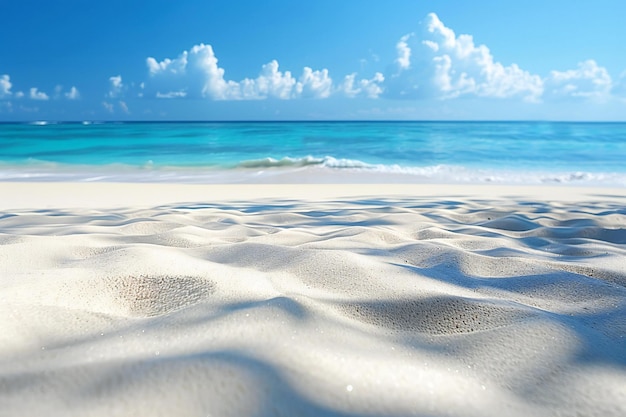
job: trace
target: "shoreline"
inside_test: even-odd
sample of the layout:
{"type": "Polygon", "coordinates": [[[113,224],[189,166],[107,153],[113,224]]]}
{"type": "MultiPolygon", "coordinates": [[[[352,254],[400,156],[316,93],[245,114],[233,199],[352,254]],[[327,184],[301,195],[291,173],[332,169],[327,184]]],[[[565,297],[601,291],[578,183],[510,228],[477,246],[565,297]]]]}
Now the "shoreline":
{"type": "Polygon", "coordinates": [[[0,164],[0,182],[43,182],[187,184],[192,185],[215,184],[403,184],[411,185],[430,184],[446,184],[463,186],[482,185],[523,186],[566,186],[594,188],[626,188],[626,173],[617,171],[554,170],[542,169],[535,170],[469,167],[450,165],[437,165],[417,167],[365,163],[357,160],[339,160],[332,157],[317,158],[317,162],[306,162],[310,157],[274,160],[270,158],[240,162],[238,167],[166,166],[154,166],[149,160],[140,166],[113,164],[99,166],[46,164],[16,165],[0,164]]]}

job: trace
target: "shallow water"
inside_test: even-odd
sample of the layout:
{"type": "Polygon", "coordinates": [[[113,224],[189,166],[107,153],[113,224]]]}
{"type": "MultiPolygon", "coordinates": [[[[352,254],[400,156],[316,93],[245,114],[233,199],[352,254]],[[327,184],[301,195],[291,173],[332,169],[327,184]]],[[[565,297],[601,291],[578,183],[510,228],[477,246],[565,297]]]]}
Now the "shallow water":
{"type": "Polygon", "coordinates": [[[321,176],[324,182],[390,182],[549,183],[619,186],[626,184],[626,123],[474,122],[197,122],[163,123],[39,123],[28,124],[0,124],[0,180],[132,181],[229,183],[234,182],[271,182],[277,174],[281,180],[299,178],[309,182],[321,176]]]}

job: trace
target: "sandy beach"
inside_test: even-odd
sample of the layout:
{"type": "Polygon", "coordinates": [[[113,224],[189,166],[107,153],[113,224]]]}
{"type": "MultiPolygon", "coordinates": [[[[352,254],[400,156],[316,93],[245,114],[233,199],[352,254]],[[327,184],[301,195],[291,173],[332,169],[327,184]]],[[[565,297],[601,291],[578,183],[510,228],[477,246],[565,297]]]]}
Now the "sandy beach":
{"type": "Polygon", "coordinates": [[[0,416],[469,416],[626,416],[626,200],[624,189],[605,188],[380,184],[281,184],[214,185],[0,182],[0,416]]]}

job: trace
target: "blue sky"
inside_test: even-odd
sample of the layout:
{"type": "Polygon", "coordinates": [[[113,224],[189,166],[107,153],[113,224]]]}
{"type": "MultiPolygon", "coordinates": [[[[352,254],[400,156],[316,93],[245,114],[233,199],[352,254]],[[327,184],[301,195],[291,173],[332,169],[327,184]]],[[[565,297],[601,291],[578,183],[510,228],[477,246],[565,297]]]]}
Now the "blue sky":
{"type": "Polygon", "coordinates": [[[259,120],[363,119],[468,120],[626,120],[626,2],[619,0],[526,0],[522,2],[443,0],[395,0],[386,2],[362,0],[300,2],[286,1],[166,1],[0,0],[0,121],[43,120],[259,120]]]}

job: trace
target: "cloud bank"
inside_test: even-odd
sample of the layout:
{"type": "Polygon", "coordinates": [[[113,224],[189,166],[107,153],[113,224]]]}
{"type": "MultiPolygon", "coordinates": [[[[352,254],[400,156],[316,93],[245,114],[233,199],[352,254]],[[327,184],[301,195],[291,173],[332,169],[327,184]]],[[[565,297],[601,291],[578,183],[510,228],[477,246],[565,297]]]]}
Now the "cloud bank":
{"type": "MultiPolygon", "coordinates": [[[[329,70],[306,67],[296,73],[281,69],[277,60],[264,64],[256,77],[236,81],[227,78],[225,69],[220,66],[212,45],[202,43],[182,52],[178,57],[159,60],[153,57],[146,58],[148,77],[138,95],[165,99],[204,98],[214,100],[253,100],[276,99],[284,100],[304,98],[324,99],[329,97],[407,99],[433,99],[448,100],[466,96],[493,99],[516,99],[529,102],[535,102],[566,97],[588,99],[597,99],[609,97],[614,86],[608,71],[593,60],[582,61],[575,70],[553,71],[545,77],[527,71],[514,63],[507,65],[497,61],[486,45],[476,43],[470,34],[457,34],[443,23],[435,13],[429,13],[423,21],[420,35],[412,32],[400,37],[395,46],[396,57],[384,72],[377,72],[369,78],[360,78],[356,72],[336,78],[331,77],[329,70]]],[[[109,98],[119,97],[123,89],[121,76],[110,77],[109,98]]]]}
{"type": "MultiPolygon", "coordinates": [[[[11,90],[13,85],[8,74],[0,75],[0,99],[21,99],[26,97],[32,100],[43,101],[50,100],[50,96],[44,92],[35,87],[30,88],[28,91],[28,96],[21,91],[16,91],[14,94],[11,90]]],[[[73,85],[70,90],[62,95],[69,100],[75,100],[81,97],[78,89],[73,85]]],[[[54,98],[56,99],[61,98],[62,87],[58,85],[55,89],[55,93],[54,98]]]]}
{"type": "MultiPolygon", "coordinates": [[[[135,83],[124,81],[121,74],[110,76],[102,105],[109,112],[119,111],[129,113],[126,100],[130,98],[150,98],[167,100],[204,99],[219,101],[264,100],[326,99],[332,97],[402,100],[436,99],[442,101],[470,97],[494,100],[506,99],[534,103],[564,100],[580,101],[584,100],[603,101],[618,99],[626,102],[626,70],[614,80],[607,69],[591,59],[579,62],[575,68],[554,70],[544,75],[534,74],[515,63],[503,63],[497,60],[486,45],[477,43],[471,34],[458,34],[451,28],[447,27],[435,13],[429,13],[420,24],[420,30],[403,34],[395,44],[395,53],[385,69],[364,76],[356,72],[345,75],[332,74],[328,68],[304,67],[295,71],[282,68],[276,58],[261,66],[256,75],[239,80],[230,79],[225,68],[221,67],[212,45],[201,43],[183,51],[175,58],[163,58],[147,57],[145,61],[147,72],[144,79],[135,83]]],[[[51,100],[49,95],[35,87],[16,91],[9,75],[4,73],[0,77],[0,99],[7,101],[26,99],[42,101],[51,100]]],[[[58,85],[52,98],[74,100],[81,98],[79,90],[74,86],[64,92],[58,85]]]]}
{"type": "Polygon", "coordinates": [[[257,78],[246,78],[240,81],[228,80],[225,76],[225,69],[220,67],[212,46],[205,44],[194,45],[189,51],[184,51],[175,59],[166,58],[160,61],[150,56],[146,60],[149,76],[145,84],[146,94],[159,98],[207,98],[215,100],[247,100],[312,98],[322,99],[335,95],[377,97],[382,91],[380,84],[384,78],[381,73],[368,80],[356,80],[356,74],[349,75],[346,82],[335,85],[327,69],[315,70],[309,67],[304,67],[298,76],[294,76],[291,71],[281,71],[278,61],[274,60],[262,66],[257,78]]]}
{"type": "Polygon", "coordinates": [[[546,83],[549,87],[548,94],[557,97],[571,97],[601,99],[605,99],[609,97],[613,88],[613,82],[606,68],[599,66],[595,61],[590,59],[579,63],[576,69],[561,71],[552,71],[546,83]]]}

